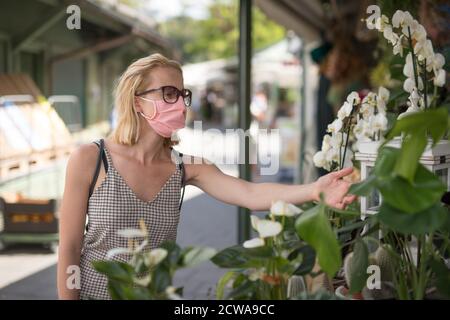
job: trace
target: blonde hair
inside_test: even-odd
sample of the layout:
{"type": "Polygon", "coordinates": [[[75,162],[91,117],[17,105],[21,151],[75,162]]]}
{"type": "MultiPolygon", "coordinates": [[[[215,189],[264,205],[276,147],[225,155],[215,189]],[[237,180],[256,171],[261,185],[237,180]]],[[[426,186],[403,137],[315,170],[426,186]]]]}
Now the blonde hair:
{"type": "MultiPolygon", "coordinates": [[[[147,84],[146,80],[154,67],[171,67],[182,72],[181,66],[176,60],[171,60],[160,54],[156,53],[140,59],[132,63],[121,76],[114,91],[115,101],[115,106],[117,114],[117,125],[112,134],[113,141],[117,143],[128,145],[133,145],[139,140],[140,124],[138,114],[135,109],[135,93],[143,90],[147,84]]],[[[164,145],[169,146],[176,145],[178,141],[172,141],[171,138],[164,138],[164,145]]]]}

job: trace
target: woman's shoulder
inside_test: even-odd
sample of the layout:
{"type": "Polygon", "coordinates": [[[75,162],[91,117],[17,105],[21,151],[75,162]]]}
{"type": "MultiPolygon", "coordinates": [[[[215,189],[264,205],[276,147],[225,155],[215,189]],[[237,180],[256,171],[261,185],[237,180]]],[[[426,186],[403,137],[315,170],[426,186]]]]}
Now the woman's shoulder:
{"type": "Polygon", "coordinates": [[[91,171],[95,169],[95,167],[99,153],[99,147],[94,143],[86,143],[78,146],[74,149],[70,155],[68,162],[67,169],[69,171],[75,171],[81,176],[90,177],[91,171]]]}

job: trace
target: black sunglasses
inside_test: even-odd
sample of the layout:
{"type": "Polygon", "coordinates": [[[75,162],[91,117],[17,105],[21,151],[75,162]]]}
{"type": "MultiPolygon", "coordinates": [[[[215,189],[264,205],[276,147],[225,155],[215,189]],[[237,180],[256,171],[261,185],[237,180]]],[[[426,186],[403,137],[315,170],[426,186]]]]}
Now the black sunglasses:
{"type": "Polygon", "coordinates": [[[188,108],[191,104],[192,98],[192,93],[189,89],[185,89],[179,90],[175,87],[171,86],[162,86],[162,87],[154,89],[150,89],[139,93],[134,94],[137,96],[141,96],[149,93],[158,91],[162,90],[163,95],[163,99],[166,103],[173,104],[177,102],[180,96],[182,96],[185,104],[188,108]]]}

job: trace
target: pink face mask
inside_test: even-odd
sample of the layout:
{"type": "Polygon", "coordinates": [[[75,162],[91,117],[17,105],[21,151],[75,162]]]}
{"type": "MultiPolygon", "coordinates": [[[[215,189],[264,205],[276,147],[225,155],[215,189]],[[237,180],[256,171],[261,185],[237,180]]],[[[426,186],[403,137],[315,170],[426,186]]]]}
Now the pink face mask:
{"type": "Polygon", "coordinates": [[[144,100],[154,102],[154,113],[151,117],[147,116],[141,112],[140,113],[147,121],[152,128],[160,135],[166,138],[170,138],[175,131],[184,127],[185,127],[185,117],[184,113],[186,108],[183,99],[180,97],[176,103],[172,104],[167,103],[163,100],[151,100],[141,97],[140,98],[144,100]]]}

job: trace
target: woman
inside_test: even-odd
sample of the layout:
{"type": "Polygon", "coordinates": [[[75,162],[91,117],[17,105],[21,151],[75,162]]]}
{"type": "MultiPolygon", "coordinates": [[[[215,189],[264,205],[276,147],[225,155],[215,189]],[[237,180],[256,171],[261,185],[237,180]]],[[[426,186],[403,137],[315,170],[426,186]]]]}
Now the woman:
{"type": "Polygon", "coordinates": [[[287,185],[272,183],[252,183],[224,174],[213,164],[209,164],[201,158],[183,157],[172,148],[171,134],[184,126],[186,107],[190,105],[191,93],[184,88],[181,66],[176,62],[170,60],[159,54],[154,54],[132,63],[121,77],[115,92],[118,121],[117,127],[104,142],[104,161],[99,161],[99,147],[93,143],[80,146],[70,157],[67,167],[65,189],[60,212],[60,240],[58,270],[58,291],[60,299],[109,299],[106,279],[91,267],[91,261],[104,259],[109,249],[127,246],[127,239],[119,236],[116,231],[128,228],[138,228],[140,219],[144,220],[149,229],[150,248],[158,247],[164,240],[175,240],[179,217],[179,204],[183,173],[186,184],[196,186],[217,199],[230,204],[246,207],[252,210],[268,210],[273,200],[282,200],[297,204],[318,199],[321,192],[325,195],[325,201],[330,205],[341,208],[354,200],[354,196],[346,195],[350,184],[340,179],[353,171],[349,168],[324,176],[312,184],[302,185],[287,185]],[[81,283],[78,287],[71,277],[75,275],[78,265],[81,276],[81,283]],[[97,179],[93,178],[97,168],[101,168],[97,179]],[[89,218],[86,234],[85,225],[87,214],[89,218]]]}

